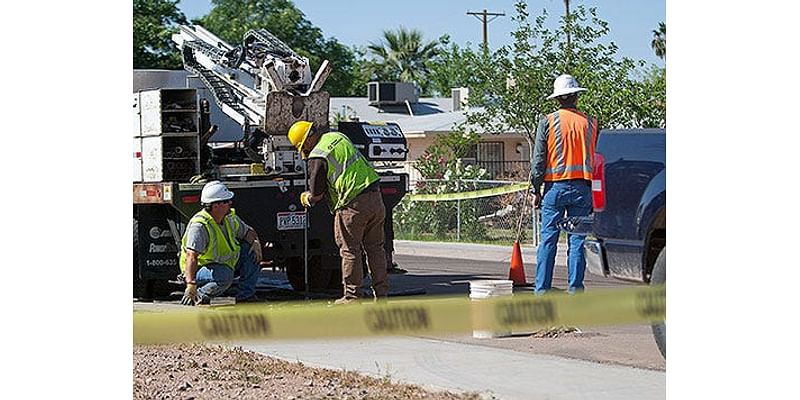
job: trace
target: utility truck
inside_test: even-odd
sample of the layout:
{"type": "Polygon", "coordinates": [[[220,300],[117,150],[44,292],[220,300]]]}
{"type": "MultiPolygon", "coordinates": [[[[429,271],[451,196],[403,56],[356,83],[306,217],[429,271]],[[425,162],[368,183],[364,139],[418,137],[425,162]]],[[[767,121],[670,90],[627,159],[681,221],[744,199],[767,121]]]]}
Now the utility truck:
{"type": "MultiPolygon", "coordinates": [[[[191,216],[201,208],[200,192],[205,182],[220,179],[235,193],[234,206],[238,215],[256,230],[264,247],[262,265],[284,270],[294,290],[336,290],[342,286],[339,253],[333,237],[333,216],[325,204],[305,211],[298,196],[307,188],[305,163],[286,137],[290,125],[299,120],[312,121],[323,133],[329,129],[329,94],[321,89],[332,68],[325,60],[313,77],[308,59],[299,55],[265,29],[247,31],[240,45],[232,46],[198,25],[183,25],[172,38],[181,52],[185,69],[189,72],[186,84],[166,87],[137,87],[133,94],[133,169],[133,277],[134,297],[151,298],[166,295],[180,284],[178,257],[181,238],[191,216]],[[236,140],[218,144],[213,140],[221,127],[215,119],[232,122],[240,132],[236,140]]],[[[347,136],[378,171],[388,217],[407,191],[408,175],[383,169],[393,162],[406,160],[407,144],[400,127],[393,123],[354,122],[339,122],[338,130],[347,136]]],[[[392,236],[387,236],[387,250],[391,249],[392,236]]]]}

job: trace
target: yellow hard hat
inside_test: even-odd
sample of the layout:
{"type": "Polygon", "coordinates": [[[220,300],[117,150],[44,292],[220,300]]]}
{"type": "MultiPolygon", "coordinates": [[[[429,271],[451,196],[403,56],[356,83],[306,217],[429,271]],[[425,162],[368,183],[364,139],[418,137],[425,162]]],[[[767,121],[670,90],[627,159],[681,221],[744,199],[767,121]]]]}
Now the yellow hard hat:
{"type": "Polygon", "coordinates": [[[290,128],[288,132],[288,138],[292,144],[296,147],[297,151],[300,152],[305,141],[312,127],[313,123],[308,121],[302,121],[302,120],[294,123],[290,128]]]}

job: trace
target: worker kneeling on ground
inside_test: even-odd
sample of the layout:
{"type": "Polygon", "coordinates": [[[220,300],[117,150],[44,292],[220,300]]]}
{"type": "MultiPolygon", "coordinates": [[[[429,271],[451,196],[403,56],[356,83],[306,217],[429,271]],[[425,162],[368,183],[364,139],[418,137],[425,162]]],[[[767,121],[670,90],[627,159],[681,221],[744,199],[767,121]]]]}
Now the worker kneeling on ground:
{"type": "Polygon", "coordinates": [[[344,295],[334,304],[345,304],[360,298],[363,275],[362,252],[365,250],[375,298],[385,298],[388,293],[386,258],[384,248],[384,226],[385,210],[379,185],[379,176],[366,159],[343,133],[336,132],[320,133],[309,121],[298,121],[292,125],[288,133],[289,140],[307,161],[310,190],[301,194],[301,203],[308,208],[321,201],[326,194],[329,206],[334,216],[334,229],[335,241],[341,252],[344,295]]]}
{"type": "Polygon", "coordinates": [[[220,296],[230,287],[235,276],[239,276],[238,291],[236,297],[236,303],[259,301],[254,292],[260,273],[259,262],[262,258],[262,248],[254,229],[245,224],[236,214],[232,206],[234,194],[220,181],[211,181],[204,186],[201,193],[201,202],[204,207],[191,218],[181,242],[180,266],[187,286],[182,301],[183,305],[209,304],[212,297],[220,296]]]}

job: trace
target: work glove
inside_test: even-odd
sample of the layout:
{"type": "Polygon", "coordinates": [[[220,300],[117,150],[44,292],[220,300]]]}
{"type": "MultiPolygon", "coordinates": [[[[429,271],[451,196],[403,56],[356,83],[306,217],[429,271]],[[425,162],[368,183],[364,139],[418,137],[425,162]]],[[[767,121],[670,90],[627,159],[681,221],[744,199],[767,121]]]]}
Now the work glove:
{"type": "Polygon", "coordinates": [[[300,201],[302,205],[306,208],[310,208],[312,205],[310,202],[311,193],[307,191],[304,192],[300,194],[300,201]]]}
{"type": "Polygon", "coordinates": [[[262,247],[258,239],[257,239],[253,241],[253,242],[250,249],[250,253],[255,253],[256,263],[260,262],[263,258],[262,247]]]}
{"type": "Polygon", "coordinates": [[[533,204],[536,209],[540,208],[540,204],[542,199],[542,195],[537,192],[532,192],[533,204]]]}
{"type": "Polygon", "coordinates": [[[186,288],[182,299],[181,304],[189,306],[194,306],[200,302],[200,297],[197,292],[197,287],[196,283],[188,283],[186,288]]]}

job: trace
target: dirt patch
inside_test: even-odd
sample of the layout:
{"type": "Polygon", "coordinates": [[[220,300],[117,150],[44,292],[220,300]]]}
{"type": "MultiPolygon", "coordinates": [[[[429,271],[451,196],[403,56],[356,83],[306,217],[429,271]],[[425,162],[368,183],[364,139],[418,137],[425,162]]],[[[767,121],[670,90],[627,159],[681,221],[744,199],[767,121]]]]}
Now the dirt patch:
{"type": "Polygon", "coordinates": [[[557,327],[551,327],[546,329],[542,329],[535,332],[530,337],[537,338],[555,338],[567,336],[574,336],[581,335],[582,332],[576,327],[564,326],[557,327]]]}
{"type": "Polygon", "coordinates": [[[376,378],[354,372],[316,368],[272,358],[237,348],[228,348],[214,345],[180,344],[176,345],[135,345],[134,352],[133,397],[137,399],[201,399],[224,398],[251,399],[418,399],[455,400],[482,399],[477,393],[434,392],[415,385],[393,383],[390,377],[376,378]]]}

